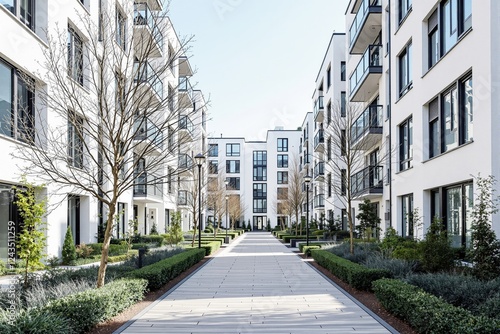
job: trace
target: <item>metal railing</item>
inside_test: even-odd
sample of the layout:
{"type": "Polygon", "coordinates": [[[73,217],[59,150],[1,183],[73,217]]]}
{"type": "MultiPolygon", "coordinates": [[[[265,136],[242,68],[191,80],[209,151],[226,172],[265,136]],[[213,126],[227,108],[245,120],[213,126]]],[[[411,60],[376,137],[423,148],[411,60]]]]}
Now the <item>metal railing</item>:
{"type": "Polygon", "coordinates": [[[144,117],[138,117],[134,122],[134,139],[139,140],[148,140],[152,142],[156,146],[161,149],[163,146],[163,134],[157,126],[152,122],[148,119],[144,117]]]}
{"type": "Polygon", "coordinates": [[[188,154],[180,154],[178,158],[178,167],[181,169],[191,169],[193,166],[194,165],[193,160],[188,154]]]}
{"type": "Polygon", "coordinates": [[[185,116],[179,116],[179,129],[183,130],[187,130],[192,136],[194,130],[194,126],[192,121],[191,121],[189,117],[184,115],[185,116]]]}
{"type": "Polygon", "coordinates": [[[323,162],[318,162],[314,168],[314,177],[316,178],[320,176],[324,176],[325,172],[325,163],[323,162]]]}
{"type": "Polygon", "coordinates": [[[374,188],[381,188],[383,185],[383,166],[368,166],[351,177],[351,193],[356,194],[364,192],[374,188]]]}
{"type": "Polygon", "coordinates": [[[350,90],[351,95],[356,89],[361,80],[364,79],[365,74],[370,67],[380,67],[381,65],[382,45],[369,45],[367,49],[364,53],[355,70],[351,75],[349,80],[350,90]]]}
{"type": "Polygon", "coordinates": [[[351,126],[351,142],[354,143],[364,135],[368,131],[373,128],[382,128],[383,124],[383,105],[372,105],[367,107],[351,126]]]}
{"type": "Polygon", "coordinates": [[[381,0],[363,0],[360,6],[353,22],[349,30],[350,45],[352,45],[354,41],[358,35],[361,28],[368,14],[370,7],[374,7],[376,6],[381,7],[381,0]]]}
{"type": "Polygon", "coordinates": [[[160,50],[163,50],[163,36],[160,28],[159,28],[156,16],[153,11],[151,11],[146,3],[134,3],[134,25],[139,26],[147,26],[151,33],[160,50]]]}
{"type": "Polygon", "coordinates": [[[324,194],[319,194],[314,197],[314,208],[320,208],[325,206],[325,201],[324,194]]]}
{"type": "Polygon", "coordinates": [[[315,101],[314,108],[314,118],[316,119],[317,116],[319,112],[324,110],[324,98],[323,96],[319,96],[317,100],[315,101]]]}
{"type": "Polygon", "coordinates": [[[160,178],[154,175],[149,175],[145,172],[136,172],[134,177],[133,194],[134,197],[154,197],[161,200],[163,193],[163,185],[160,178]]]}
{"type": "Polygon", "coordinates": [[[319,144],[324,143],[324,130],[321,130],[320,128],[315,136],[314,141],[314,148],[316,148],[319,144]]]}
{"type": "Polygon", "coordinates": [[[187,93],[190,99],[193,100],[193,89],[191,85],[188,77],[179,77],[178,88],[179,92],[183,92],[187,93]]]}
{"type": "Polygon", "coordinates": [[[134,62],[134,69],[135,77],[134,81],[138,83],[145,83],[151,86],[155,93],[161,98],[163,98],[163,82],[148,62],[134,62]]]}

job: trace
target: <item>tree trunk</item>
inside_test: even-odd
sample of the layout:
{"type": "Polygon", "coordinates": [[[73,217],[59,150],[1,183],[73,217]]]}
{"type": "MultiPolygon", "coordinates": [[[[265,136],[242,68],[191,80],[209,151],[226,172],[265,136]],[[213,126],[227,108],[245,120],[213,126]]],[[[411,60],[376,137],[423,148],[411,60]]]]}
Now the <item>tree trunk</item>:
{"type": "Polygon", "coordinates": [[[195,220],[194,222],[193,232],[192,245],[190,246],[194,247],[197,231],[197,224],[195,220]]]}
{"type": "Polygon", "coordinates": [[[350,239],[350,254],[354,254],[354,244],[353,233],[354,227],[352,213],[351,202],[352,201],[348,200],[348,213],[347,211],[349,225],[350,239]]]}
{"type": "Polygon", "coordinates": [[[101,288],[104,285],[108,259],[110,241],[112,236],[112,231],[114,219],[116,201],[112,201],[108,207],[108,213],[107,218],[106,227],[102,249],[101,256],[100,266],[99,267],[97,281],[97,288],[101,288]]]}

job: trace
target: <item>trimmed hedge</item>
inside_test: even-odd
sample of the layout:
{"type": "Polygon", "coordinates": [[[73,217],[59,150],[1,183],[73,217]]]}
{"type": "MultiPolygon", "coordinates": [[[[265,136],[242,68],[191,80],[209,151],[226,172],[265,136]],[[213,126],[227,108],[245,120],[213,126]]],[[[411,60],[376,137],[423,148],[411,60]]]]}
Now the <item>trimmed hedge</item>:
{"type": "MultiPolygon", "coordinates": [[[[304,246],[299,248],[303,249],[300,251],[305,254],[307,257],[311,256],[311,250],[315,249],[319,249],[322,247],[319,245],[310,245],[308,246],[304,245],[304,246]]],[[[300,245],[302,246],[302,244],[300,245]]]]}
{"type": "Polygon", "coordinates": [[[60,317],[68,319],[71,326],[76,333],[83,333],[89,330],[98,324],[118,314],[136,302],[142,299],[146,290],[147,281],[142,279],[121,279],[112,282],[99,289],[93,289],[61,298],[50,302],[47,306],[43,307],[41,311],[50,313],[60,317]]]}
{"type": "Polygon", "coordinates": [[[174,278],[204,258],[205,254],[205,249],[191,249],[155,263],[133,271],[126,275],[127,277],[134,278],[140,278],[148,280],[148,289],[153,290],[157,290],[174,278]]]}
{"type": "MultiPolygon", "coordinates": [[[[124,244],[110,244],[109,248],[109,252],[108,256],[112,256],[126,254],[128,251],[128,246],[125,242],[124,244]]],[[[102,248],[103,243],[91,243],[86,245],[90,247],[93,249],[92,254],[93,255],[97,255],[101,254],[102,248]]]]}
{"type": "MultiPolygon", "coordinates": [[[[328,242],[316,242],[318,241],[312,242],[310,240],[309,245],[310,246],[319,246],[316,248],[321,248],[322,245],[328,244],[328,242]]],[[[300,243],[299,246],[299,250],[301,253],[305,253],[303,248],[308,246],[304,243],[300,243]]]]}
{"type": "Polygon", "coordinates": [[[383,306],[387,310],[406,321],[420,333],[500,333],[500,322],[484,316],[474,316],[468,311],[460,307],[456,307],[433,295],[428,293],[417,287],[399,280],[391,279],[381,279],[373,282],[373,289],[376,296],[383,306]]]}
{"type": "Polygon", "coordinates": [[[307,236],[305,235],[284,235],[280,238],[286,243],[289,243],[291,239],[303,239],[305,240],[307,236]]]}
{"type": "Polygon", "coordinates": [[[372,286],[372,282],[381,278],[387,278],[391,277],[391,273],[389,271],[380,269],[371,269],[359,264],[350,261],[324,250],[313,249],[311,252],[313,259],[320,265],[328,270],[333,274],[353,287],[359,290],[371,290],[372,286]]]}

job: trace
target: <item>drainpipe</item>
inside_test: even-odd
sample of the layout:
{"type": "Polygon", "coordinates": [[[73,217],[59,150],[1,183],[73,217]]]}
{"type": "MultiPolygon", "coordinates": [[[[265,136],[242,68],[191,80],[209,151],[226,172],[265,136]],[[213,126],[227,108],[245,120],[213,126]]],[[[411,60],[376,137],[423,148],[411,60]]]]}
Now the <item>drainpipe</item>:
{"type": "Polygon", "coordinates": [[[392,202],[392,109],[391,111],[392,103],[392,70],[391,66],[392,62],[391,55],[391,15],[391,0],[388,0],[388,6],[387,15],[389,16],[388,25],[387,29],[388,29],[387,39],[388,39],[386,44],[388,48],[388,54],[389,64],[388,62],[389,70],[389,83],[388,87],[389,91],[388,98],[387,110],[389,117],[388,116],[389,130],[389,173],[388,177],[389,189],[389,213],[390,211],[389,219],[389,223],[390,227],[393,227],[392,222],[393,207],[392,202]]]}

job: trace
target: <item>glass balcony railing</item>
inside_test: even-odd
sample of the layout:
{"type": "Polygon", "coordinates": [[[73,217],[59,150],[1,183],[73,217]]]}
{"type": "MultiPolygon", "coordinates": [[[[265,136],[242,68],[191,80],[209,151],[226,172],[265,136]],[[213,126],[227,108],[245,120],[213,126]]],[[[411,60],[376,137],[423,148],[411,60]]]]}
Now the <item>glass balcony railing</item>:
{"type": "Polygon", "coordinates": [[[161,179],[153,175],[149,175],[145,172],[136,172],[134,178],[133,193],[134,197],[154,197],[158,198],[163,196],[161,179]]]}
{"type": "Polygon", "coordinates": [[[319,96],[314,105],[314,118],[316,119],[318,114],[324,110],[324,98],[323,96],[319,96]]]}
{"type": "Polygon", "coordinates": [[[351,190],[353,194],[357,194],[361,193],[366,192],[372,189],[382,189],[383,173],[383,166],[368,166],[351,177],[351,190]]]}
{"type": "Polygon", "coordinates": [[[381,67],[382,45],[369,45],[367,49],[364,53],[354,72],[351,75],[349,80],[350,90],[351,96],[357,88],[360,83],[365,77],[365,75],[371,67],[381,67]]]}
{"type": "Polygon", "coordinates": [[[135,82],[148,84],[160,98],[163,98],[163,83],[157,74],[153,69],[149,63],[145,62],[135,62],[134,64],[135,82]]]}
{"type": "Polygon", "coordinates": [[[353,22],[349,30],[350,45],[352,45],[359,33],[368,15],[370,7],[374,7],[376,6],[381,7],[381,0],[363,0],[360,6],[353,22]]]}
{"type": "Polygon", "coordinates": [[[315,148],[320,144],[324,143],[324,130],[318,130],[317,134],[315,135],[314,142],[314,146],[315,148]]]}
{"type": "Polygon", "coordinates": [[[180,116],[179,119],[179,129],[183,130],[187,130],[192,136],[194,130],[194,126],[193,123],[188,116],[180,116]]]}
{"type": "Polygon", "coordinates": [[[382,128],[383,124],[383,106],[379,105],[371,105],[365,110],[363,112],[353,124],[351,128],[351,142],[353,143],[360,139],[363,135],[369,131],[374,128],[382,128]]]}
{"type": "Polygon", "coordinates": [[[148,119],[144,117],[138,117],[134,122],[134,139],[139,140],[148,140],[156,146],[161,149],[163,146],[163,134],[157,126],[152,122],[148,119]]]}
{"type": "Polygon", "coordinates": [[[314,177],[316,178],[320,176],[324,176],[325,172],[325,163],[323,162],[318,162],[314,168],[314,177]]]}
{"type": "Polygon", "coordinates": [[[139,26],[147,26],[149,29],[152,35],[160,50],[164,49],[163,48],[163,36],[159,27],[156,17],[155,12],[151,11],[147,4],[148,3],[134,3],[134,25],[139,26]]]}
{"type": "Polygon", "coordinates": [[[181,169],[191,169],[193,165],[193,160],[189,155],[185,154],[180,154],[178,158],[178,167],[181,169]]]}
{"type": "Polygon", "coordinates": [[[321,208],[325,206],[325,201],[324,194],[319,194],[314,197],[314,208],[321,208]]]}
{"type": "Polygon", "coordinates": [[[178,88],[179,92],[183,92],[187,93],[190,99],[193,100],[193,89],[191,85],[188,77],[179,77],[179,83],[178,88]]]}
{"type": "Polygon", "coordinates": [[[179,190],[178,193],[177,204],[182,206],[186,206],[191,204],[192,202],[192,193],[189,192],[185,190],[179,190]]]}

